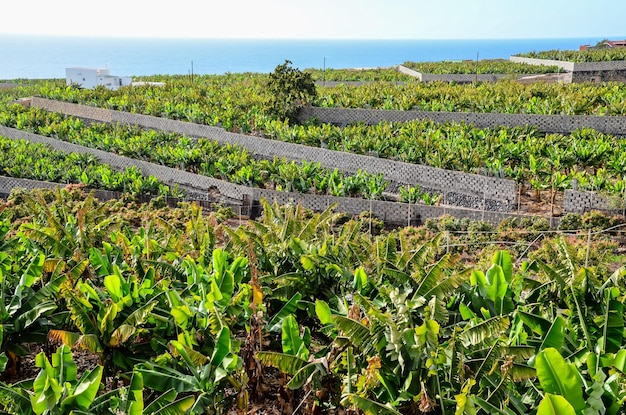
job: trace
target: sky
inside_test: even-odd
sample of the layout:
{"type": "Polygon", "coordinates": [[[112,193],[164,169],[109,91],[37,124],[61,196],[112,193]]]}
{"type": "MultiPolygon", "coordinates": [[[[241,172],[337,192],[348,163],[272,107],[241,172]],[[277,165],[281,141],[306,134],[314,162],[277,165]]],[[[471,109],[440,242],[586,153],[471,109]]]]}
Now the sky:
{"type": "Polygon", "coordinates": [[[626,1],[622,0],[414,0],[314,0],[307,2],[292,0],[186,0],[166,1],[144,0],[31,0],[27,2],[5,1],[2,7],[2,21],[0,34],[12,34],[137,37],[190,38],[223,38],[366,39],[504,39],[527,38],[613,38],[617,35],[626,35],[624,20],[626,13],[626,1]]]}

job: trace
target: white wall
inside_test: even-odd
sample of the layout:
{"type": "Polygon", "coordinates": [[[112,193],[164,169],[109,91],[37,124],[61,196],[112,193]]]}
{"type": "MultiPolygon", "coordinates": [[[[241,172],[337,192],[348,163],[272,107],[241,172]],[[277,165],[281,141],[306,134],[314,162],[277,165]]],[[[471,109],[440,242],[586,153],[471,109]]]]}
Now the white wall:
{"type": "Polygon", "coordinates": [[[66,68],[66,84],[68,85],[75,84],[87,89],[92,89],[99,85],[103,85],[108,89],[116,90],[121,86],[132,85],[132,77],[125,77],[111,76],[108,68],[86,68],[74,67],[72,68],[66,68]]]}

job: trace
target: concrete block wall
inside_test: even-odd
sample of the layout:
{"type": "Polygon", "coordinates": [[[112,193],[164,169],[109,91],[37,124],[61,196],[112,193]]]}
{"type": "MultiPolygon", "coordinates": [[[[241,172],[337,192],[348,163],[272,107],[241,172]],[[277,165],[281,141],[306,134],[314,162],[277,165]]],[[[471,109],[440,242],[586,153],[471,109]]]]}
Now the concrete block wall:
{"type": "MultiPolygon", "coordinates": [[[[468,218],[472,220],[482,221],[496,225],[506,218],[515,217],[521,218],[526,216],[502,212],[492,212],[445,206],[431,206],[420,204],[411,204],[390,202],[341,197],[309,195],[294,193],[280,192],[262,189],[253,189],[253,198],[257,201],[264,199],[271,203],[276,202],[280,204],[293,204],[300,203],[304,207],[316,211],[322,211],[336,204],[335,210],[353,215],[371,211],[373,215],[389,224],[400,226],[419,226],[429,219],[436,219],[444,215],[448,215],[458,218],[468,218]]],[[[14,188],[22,188],[30,190],[45,188],[50,189],[65,185],[63,184],[0,176],[0,198],[6,198],[14,188]]],[[[119,197],[119,192],[113,192],[96,190],[95,196],[103,200],[119,197]]],[[[250,215],[249,206],[241,206],[242,210],[238,210],[238,206],[231,205],[236,214],[250,215]]],[[[208,204],[205,208],[209,208],[208,204]]]]}
{"type": "Polygon", "coordinates": [[[108,110],[106,116],[88,106],[64,103],[33,97],[31,105],[51,111],[60,112],[70,115],[106,122],[114,122],[173,132],[192,137],[205,137],[223,143],[240,145],[252,153],[269,158],[282,157],[299,161],[303,160],[320,162],[323,167],[335,169],[353,174],[360,169],[375,174],[382,173],[385,178],[396,183],[414,186],[418,183],[421,187],[446,195],[447,203],[457,203],[467,207],[480,208],[487,206],[494,210],[508,211],[516,206],[517,191],[515,181],[440,169],[350,153],[342,152],[227,132],[220,128],[151,116],[108,110]]]}
{"type": "Polygon", "coordinates": [[[565,71],[570,72],[574,72],[574,62],[555,60],[542,59],[522,57],[520,56],[510,56],[510,62],[523,63],[532,65],[543,66],[555,66],[559,67],[565,71]]]}
{"type": "MultiPolygon", "coordinates": [[[[14,188],[21,188],[29,191],[37,189],[54,189],[58,187],[64,188],[67,185],[63,183],[56,183],[26,179],[0,176],[0,199],[6,199],[14,188]]],[[[190,202],[192,201],[206,210],[213,210],[215,201],[190,198],[183,199],[171,198],[166,197],[164,200],[167,205],[171,207],[177,207],[179,203],[185,201],[190,202]]],[[[113,199],[119,199],[123,194],[122,192],[97,189],[87,189],[87,191],[93,190],[95,197],[101,201],[105,201],[113,199]]],[[[250,215],[250,206],[243,206],[239,204],[220,203],[219,206],[224,206],[232,208],[235,215],[246,216],[250,215]]],[[[138,195],[137,200],[141,203],[145,203],[157,196],[153,195],[138,195]]]]}
{"type": "MultiPolygon", "coordinates": [[[[447,214],[458,219],[467,218],[471,220],[486,222],[496,226],[505,219],[531,217],[530,215],[521,215],[514,213],[489,211],[452,206],[432,206],[419,203],[415,204],[360,199],[356,198],[310,195],[295,193],[282,192],[260,189],[255,189],[255,200],[264,199],[271,203],[276,202],[280,204],[293,204],[300,203],[303,207],[317,211],[322,211],[336,203],[336,211],[344,212],[354,215],[371,211],[373,215],[386,223],[400,226],[411,225],[420,225],[429,219],[436,219],[447,214]]],[[[553,218],[554,227],[558,222],[557,218],[553,218]]]]}
{"type": "Polygon", "coordinates": [[[413,76],[423,82],[434,82],[438,81],[463,83],[482,82],[495,82],[501,80],[516,79],[522,76],[534,76],[531,74],[522,75],[518,74],[438,74],[422,73],[401,65],[397,68],[401,72],[408,75],[413,76]]]}
{"type": "Polygon", "coordinates": [[[13,188],[22,188],[28,190],[40,189],[42,188],[49,189],[53,189],[59,186],[63,186],[63,184],[40,181],[25,179],[2,176],[0,176],[0,192],[4,194],[9,194],[13,188]]]}
{"type": "Polygon", "coordinates": [[[144,161],[134,159],[95,149],[70,143],[52,138],[38,135],[0,125],[0,135],[12,139],[21,139],[36,143],[42,143],[48,145],[53,149],[70,153],[85,153],[94,155],[103,163],[111,166],[119,172],[133,166],[138,167],[144,175],[151,175],[168,185],[173,186],[177,184],[184,190],[189,191],[198,197],[205,196],[214,188],[218,189],[220,193],[230,199],[241,200],[252,197],[252,190],[247,187],[234,184],[224,181],[144,161]]]}
{"type": "Polygon", "coordinates": [[[566,212],[583,213],[592,210],[607,210],[623,208],[626,201],[623,196],[614,196],[610,197],[606,195],[599,194],[595,192],[585,191],[576,191],[569,189],[565,191],[564,208],[566,212]]]}
{"type": "Polygon", "coordinates": [[[572,81],[580,83],[585,82],[591,82],[595,83],[606,82],[626,82],[626,70],[617,70],[603,71],[599,70],[597,71],[577,71],[572,73],[572,81]]]}
{"type": "Polygon", "coordinates": [[[576,62],[553,60],[530,58],[515,56],[511,56],[510,59],[513,62],[525,63],[533,65],[553,65],[562,68],[564,71],[572,73],[572,82],[604,82],[613,81],[622,82],[626,81],[626,61],[583,62],[576,62]]]}
{"type": "Polygon", "coordinates": [[[577,116],[522,114],[459,112],[440,112],[418,111],[387,110],[340,108],[305,107],[298,116],[303,120],[317,117],[321,122],[339,125],[346,125],[357,122],[361,122],[372,125],[382,122],[405,122],[413,120],[430,120],[441,123],[449,122],[468,123],[480,128],[494,128],[502,126],[507,126],[511,127],[532,125],[542,132],[568,134],[577,129],[584,127],[588,127],[604,133],[616,135],[626,135],[626,116],[577,116]]]}

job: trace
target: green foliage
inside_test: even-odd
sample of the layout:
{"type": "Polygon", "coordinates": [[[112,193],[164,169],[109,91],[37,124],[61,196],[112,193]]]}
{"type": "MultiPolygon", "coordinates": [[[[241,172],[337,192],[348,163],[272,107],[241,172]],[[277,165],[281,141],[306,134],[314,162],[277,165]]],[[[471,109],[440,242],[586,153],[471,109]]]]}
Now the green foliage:
{"type": "Polygon", "coordinates": [[[415,77],[401,73],[396,67],[392,68],[378,68],[338,69],[331,68],[321,69],[306,69],[306,72],[309,72],[315,81],[320,82],[324,81],[329,82],[399,82],[417,82],[415,77]]]}
{"type": "Polygon", "coordinates": [[[306,104],[316,97],[316,90],[314,81],[310,73],[301,71],[296,68],[291,67],[291,62],[287,59],[283,64],[279,65],[275,68],[274,72],[270,74],[266,85],[269,96],[269,101],[267,104],[266,110],[272,117],[294,121],[299,110],[306,104]]]}
{"type": "Polygon", "coordinates": [[[617,61],[626,60],[626,49],[617,47],[615,48],[589,48],[586,50],[581,51],[569,50],[558,50],[536,51],[518,54],[519,56],[542,59],[556,60],[581,63],[582,62],[594,62],[617,61]]]}
{"type": "Polygon", "coordinates": [[[416,71],[427,74],[525,74],[535,74],[554,73],[559,72],[559,68],[555,66],[545,66],[533,65],[502,60],[481,60],[477,61],[465,61],[419,62],[406,62],[402,65],[416,71]]]}
{"type": "MultiPolygon", "coordinates": [[[[558,351],[552,348],[548,348],[538,353],[534,361],[539,381],[543,390],[549,394],[559,395],[566,399],[575,413],[581,414],[585,406],[585,402],[583,398],[583,384],[577,369],[574,365],[565,361],[558,351]]],[[[557,408],[565,404],[557,402],[557,408]]],[[[546,399],[552,401],[549,395],[546,399]]]]}
{"type": "Polygon", "coordinates": [[[0,385],[0,398],[5,409],[23,414],[67,414],[82,411],[89,411],[101,386],[102,366],[97,366],[93,369],[85,371],[81,377],[77,379],[77,369],[70,350],[65,346],[61,346],[52,356],[52,361],[48,360],[43,352],[38,354],[36,360],[36,366],[40,368],[40,372],[32,383],[32,390],[23,385],[18,385],[11,387],[4,385],[0,385]],[[24,403],[30,402],[29,407],[24,403]]]}
{"type": "Polygon", "coordinates": [[[77,184],[81,183],[90,188],[121,191],[140,194],[162,194],[166,196],[174,195],[173,190],[159,182],[154,176],[145,176],[136,167],[130,167],[121,172],[117,172],[107,165],[99,162],[95,157],[77,153],[68,153],[52,150],[47,145],[31,143],[23,140],[12,140],[0,137],[0,149],[5,155],[0,162],[0,174],[11,177],[31,179],[65,184],[70,183],[77,184]]]}

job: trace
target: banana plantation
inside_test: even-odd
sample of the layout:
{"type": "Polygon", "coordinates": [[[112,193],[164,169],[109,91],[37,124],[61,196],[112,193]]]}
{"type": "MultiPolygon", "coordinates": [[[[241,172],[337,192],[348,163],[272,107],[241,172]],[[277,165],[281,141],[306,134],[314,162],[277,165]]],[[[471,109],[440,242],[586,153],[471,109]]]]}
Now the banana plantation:
{"type": "MultiPolygon", "coordinates": [[[[551,233],[545,223],[508,223],[492,229],[445,218],[422,227],[369,233],[368,218],[349,218],[331,209],[317,214],[294,206],[266,205],[262,219],[237,228],[213,213],[206,215],[192,204],[173,209],[124,201],[99,202],[81,189],[13,193],[1,207],[0,269],[2,280],[2,376],[0,402],[6,413],[33,414],[252,413],[269,400],[278,413],[501,413],[505,414],[620,413],[626,394],[624,334],[624,257],[614,255],[615,235],[570,231],[551,233]],[[72,354],[87,353],[96,359],[91,367],[78,366],[72,354]],[[509,238],[515,249],[503,249],[507,243],[483,245],[481,239],[509,238]]],[[[605,226],[581,217],[590,231],[605,226]]]]}
{"type": "MultiPolygon", "coordinates": [[[[231,414],[537,414],[614,415],[626,413],[626,375],[624,218],[593,212],[563,215],[557,230],[543,217],[506,219],[499,226],[445,216],[418,226],[391,228],[368,214],[349,216],[331,206],[320,212],[263,202],[263,215],[255,220],[235,221],[229,209],[205,211],[192,202],[166,208],[164,197],[185,195],[135,168],[117,172],[91,155],[58,152],[30,142],[0,138],[0,175],[61,183],[55,190],[13,190],[0,205],[0,413],[48,415],[231,414]],[[88,188],[125,191],[119,200],[99,201],[88,188]],[[136,195],[155,195],[148,204],[137,203],[136,195]]],[[[265,74],[231,74],[219,76],[154,76],[166,86],[82,90],[53,81],[27,83],[0,92],[0,125],[254,187],[379,199],[388,185],[382,177],[362,171],[353,176],[325,170],[313,161],[264,160],[238,147],[134,127],[93,122],[14,104],[15,99],[35,96],[200,123],[256,136],[356,153],[377,152],[380,157],[468,172],[497,174],[538,190],[563,191],[574,177],[582,187],[617,195],[624,195],[624,140],[584,128],[569,135],[543,134],[532,128],[479,129],[469,125],[417,122],[338,126],[315,122],[299,125],[268,115],[265,74]]],[[[624,115],[623,84],[522,85],[506,82],[470,85],[393,83],[393,74],[364,72],[366,85],[319,87],[312,103],[319,106],[416,108],[490,111],[624,115]]],[[[401,199],[412,202],[427,197],[416,187],[399,188],[401,199]]],[[[336,74],[336,79],[359,79],[354,73],[336,74]]]]}

